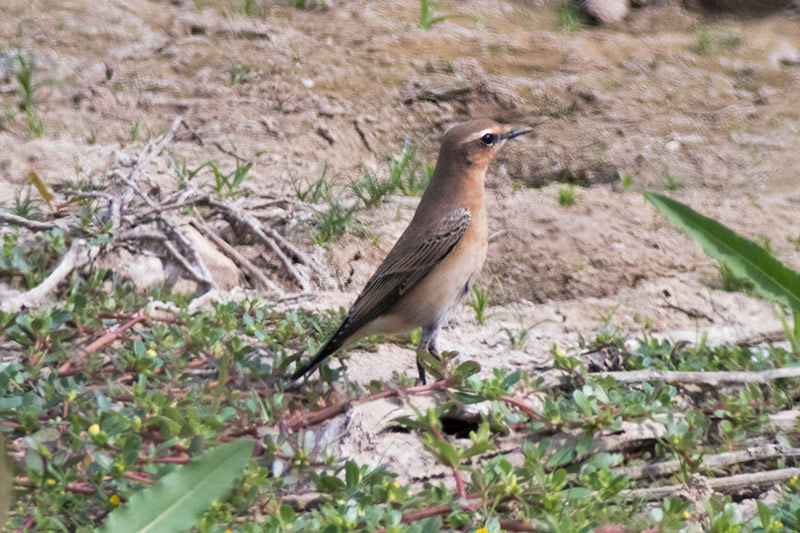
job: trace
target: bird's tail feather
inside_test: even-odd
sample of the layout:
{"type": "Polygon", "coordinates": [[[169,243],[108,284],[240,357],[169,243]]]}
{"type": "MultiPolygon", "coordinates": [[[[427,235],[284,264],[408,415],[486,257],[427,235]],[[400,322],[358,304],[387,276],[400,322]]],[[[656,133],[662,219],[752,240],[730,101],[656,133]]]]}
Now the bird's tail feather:
{"type": "Polygon", "coordinates": [[[308,363],[291,375],[291,380],[296,380],[314,370],[328,357],[333,354],[342,347],[346,338],[341,334],[342,328],[341,326],[319,349],[312,359],[308,363]]]}

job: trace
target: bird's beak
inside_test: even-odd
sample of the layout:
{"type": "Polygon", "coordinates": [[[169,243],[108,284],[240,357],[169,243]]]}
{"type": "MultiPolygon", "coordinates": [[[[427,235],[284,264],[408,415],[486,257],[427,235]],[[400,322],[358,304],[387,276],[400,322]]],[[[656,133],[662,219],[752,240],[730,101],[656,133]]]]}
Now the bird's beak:
{"type": "Polygon", "coordinates": [[[533,128],[525,126],[514,127],[510,128],[507,132],[502,135],[502,139],[507,140],[512,139],[519,136],[527,134],[533,131],[533,128]]]}

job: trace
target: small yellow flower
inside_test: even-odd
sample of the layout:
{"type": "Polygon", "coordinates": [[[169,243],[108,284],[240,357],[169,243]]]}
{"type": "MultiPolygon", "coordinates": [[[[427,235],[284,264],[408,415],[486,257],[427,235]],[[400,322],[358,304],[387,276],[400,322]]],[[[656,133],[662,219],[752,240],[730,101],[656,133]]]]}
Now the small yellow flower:
{"type": "Polygon", "coordinates": [[[149,357],[153,357],[157,356],[157,352],[153,349],[149,349],[147,352],[147,355],[151,356],[149,357]]]}
{"type": "Polygon", "coordinates": [[[476,533],[489,533],[487,529],[483,528],[479,528],[481,529],[476,530],[476,533]]]}
{"type": "Polygon", "coordinates": [[[689,519],[691,515],[690,514],[688,511],[683,512],[684,518],[689,519]]]}
{"type": "Polygon", "coordinates": [[[224,532],[227,533],[232,533],[232,530],[228,529],[224,532]]]}
{"type": "Polygon", "coordinates": [[[113,505],[115,506],[120,504],[120,499],[118,495],[114,494],[109,498],[109,502],[113,505]]]}
{"type": "Polygon", "coordinates": [[[790,480],[791,485],[792,484],[796,484],[798,480],[798,476],[794,475],[790,480]]]}
{"type": "Polygon", "coordinates": [[[53,479],[48,479],[46,483],[51,486],[55,485],[56,483],[57,482],[53,479]]]}
{"type": "Polygon", "coordinates": [[[90,426],[88,430],[90,435],[96,435],[100,433],[100,426],[96,423],[90,426]]]}
{"type": "Polygon", "coordinates": [[[394,488],[398,488],[400,487],[399,483],[395,481],[395,482],[392,483],[392,484],[394,488]]]}
{"type": "Polygon", "coordinates": [[[779,521],[775,521],[774,524],[776,528],[782,528],[783,526],[783,524],[779,521]]]}
{"type": "Polygon", "coordinates": [[[566,352],[563,348],[559,348],[556,350],[556,354],[560,357],[564,357],[566,356],[566,352]]]}

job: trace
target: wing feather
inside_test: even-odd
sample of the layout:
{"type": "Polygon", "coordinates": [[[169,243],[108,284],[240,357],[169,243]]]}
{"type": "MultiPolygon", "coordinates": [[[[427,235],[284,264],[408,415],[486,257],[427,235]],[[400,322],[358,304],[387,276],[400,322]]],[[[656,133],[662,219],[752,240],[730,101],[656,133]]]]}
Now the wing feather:
{"type": "Polygon", "coordinates": [[[449,254],[462,238],[471,220],[469,209],[461,208],[451,212],[440,221],[418,247],[397,257],[390,253],[367,284],[358,298],[349,311],[347,319],[348,324],[346,329],[353,332],[383,312],[395,302],[397,298],[412,288],[449,254]]]}
{"type": "Polygon", "coordinates": [[[471,215],[468,209],[460,208],[451,212],[429,231],[423,231],[421,235],[404,233],[368,282],[346,317],[334,333],[307,364],[293,374],[292,379],[295,380],[316,368],[324,359],[343,346],[348,338],[371,320],[387,310],[403,294],[412,288],[449,254],[462,238],[470,223],[471,215]],[[412,244],[421,240],[420,245],[412,244]]]}

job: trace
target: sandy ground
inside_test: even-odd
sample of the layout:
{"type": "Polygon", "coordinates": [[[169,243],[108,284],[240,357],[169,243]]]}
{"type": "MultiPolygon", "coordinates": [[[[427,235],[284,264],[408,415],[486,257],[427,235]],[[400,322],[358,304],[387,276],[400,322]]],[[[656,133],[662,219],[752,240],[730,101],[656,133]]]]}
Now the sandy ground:
{"type": "MultiPolygon", "coordinates": [[[[780,327],[772,305],[721,290],[716,265],[641,198],[643,189],[665,192],[754,239],[768,238],[779,259],[800,269],[797,239],[800,235],[800,67],[780,60],[800,56],[800,15],[791,9],[757,17],[700,13],[668,0],[634,10],[618,26],[559,32],[555,4],[535,1],[444,2],[438,12],[474,14],[481,21],[447,20],[428,32],[417,27],[419,5],[414,2],[328,2],[326,7],[299,11],[282,3],[266,4],[256,17],[235,13],[236,1],[112,0],[101,5],[83,0],[5,0],[0,6],[0,51],[20,48],[37,58],[36,80],[58,80],[35,93],[45,134],[33,139],[20,116],[0,125],[0,202],[8,206],[32,169],[53,185],[82,179],[102,183],[117,150],[163,130],[181,114],[195,133],[180,135],[170,150],[191,169],[211,159],[230,170],[234,159],[218,147],[255,160],[248,187],[257,195],[274,196],[291,193],[291,179],[315,179],[324,163],[343,184],[356,177],[362,163],[385,171],[385,156],[410,139],[432,163],[440,137],[449,126],[469,118],[485,116],[508,122],[538,124],[536,135],[509,145],[493,164],[487,182],[493,239],[481,284],[500,283],[487,324],[478,326],[470,309],[464,307],[443,335],[442,345],[490,365],[517,365],[530,369],[545,363],[552,342],[570,348],[580,332],[589,339],[607,316],[628,332],[638,331],[637,315],[651,318],[654,332],[695,341],[704,330],[716,341],[736,341],[780,327]],[[559,206],[557,181],[576,182],[576,205],[559,206]],[[530,327],[529,341],[517,351],[509,349],[505,328],[513,334],[530,327]],[[447,101],[430,102],[419,96],[456,87],[469,88],[447,101]],[[245,83],[231,84],[231,68],[249,74],[245,83]],[[620,171],[632,175],[632,186],[624,192],[618,180],[620,171]]],[[[354,232],[318,248],[301,232],[293,238],[324,261],[331,273],[318,297],[302,304],[317,308],[349,304],[412,216],[415,203],[391,201],[357,216],[370,231],[354,232]]],[[[413,372],[413,355],[394,345],[384,345],[378,353],[354,353],[358,378],[389,377],[393,371],[413,372]]],[[[19,101],[16,82],[0,69],[0,94],[5,108],[14,110],[19,101]]],[[[175,179],[164,166],[165,188],[175,179]]]]}

